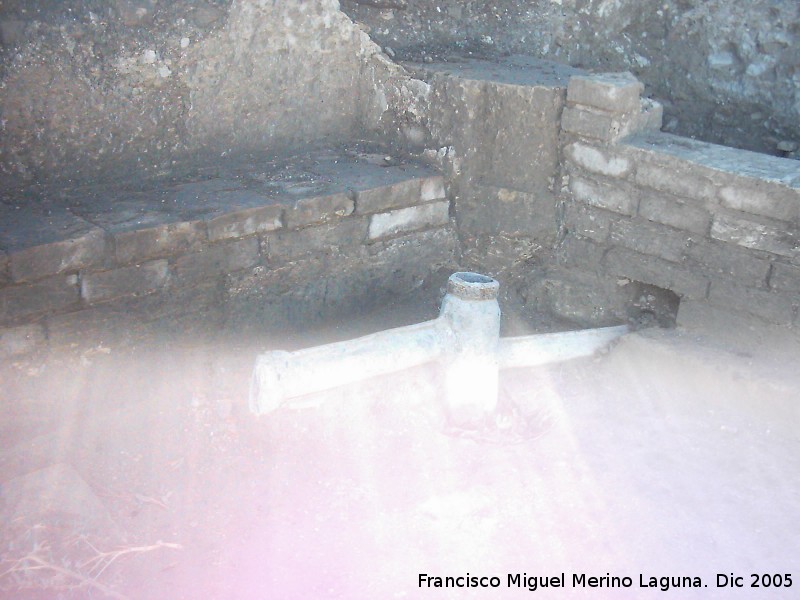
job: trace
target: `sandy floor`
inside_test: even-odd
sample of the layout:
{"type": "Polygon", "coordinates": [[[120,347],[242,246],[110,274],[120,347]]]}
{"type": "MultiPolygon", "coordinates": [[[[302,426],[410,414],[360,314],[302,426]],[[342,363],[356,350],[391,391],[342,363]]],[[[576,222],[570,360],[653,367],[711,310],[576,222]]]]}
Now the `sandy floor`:
{"type": "MultiPolygon", "coordinates": [[[[525,598],[536,577],[564,577],[565,589],[538,589],[536,594],[557,598],[657,598],[666,577],[700,578],[701,589],[672,589],[674,598],[790,598],[800,584],[800,438],[798,431],[800,380],[791,367],[800,355],[791,338],[740,347],[708,332],[651,330],[627,336],[607,353],[546,368],[508,371],[502,375],[502,418],[490,429],[475,435],[447,428],[439,409],[436,369],[427,367],[344,388],[314,398],[308,407],[254,418],[246,408],[247,379],[260,344],[231,341],[121,350],[95,345],[72,355],[32,358],[2,367],[2,554],[0,596],[11,598],[525,598]],[[498,577],[499,588],[419,588],[420,575],[459,577],[498,577]],[[794,574],[794,588],[753,589],[751,574],[794,574]],[[575,585],[574,576],[632,578],[628,589],[575,585]],[[740,576],[745,587],[717,589],[717,573],[740,576]],[[523,574],[521,588],[508,577],[523,574]]],[[[361,332],[362,323],[269,344],[300,345],[361,332]]],[[[371,323],[397,324],[398,314],[374,316],[371,323]]]]}

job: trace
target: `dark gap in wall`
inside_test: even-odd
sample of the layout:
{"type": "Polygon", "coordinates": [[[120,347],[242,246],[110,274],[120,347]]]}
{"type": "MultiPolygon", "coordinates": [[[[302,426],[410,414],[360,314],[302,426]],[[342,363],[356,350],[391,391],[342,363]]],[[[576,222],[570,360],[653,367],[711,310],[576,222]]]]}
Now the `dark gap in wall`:
{"type": "Polygon", "coordinates": [[[633,280],[628,286],[631,300],[626,307],[628,321],[636,328],[643,328],[657,326],[663,328],[675,328],[681,298],[671,290],[633,280]]]}

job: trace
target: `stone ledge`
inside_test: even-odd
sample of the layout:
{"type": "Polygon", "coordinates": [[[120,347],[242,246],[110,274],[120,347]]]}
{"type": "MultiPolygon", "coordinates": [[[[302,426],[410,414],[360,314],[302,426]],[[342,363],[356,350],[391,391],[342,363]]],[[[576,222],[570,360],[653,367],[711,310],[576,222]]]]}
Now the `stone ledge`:
{"type": "Polygon", "coordinates": [[[623,130],[623,123],[618,116],[579,106],[566,107],[562,114],[561,126],[564,131],[581,137],[594,139],[604,142],[610,142],[616,140],[623,130]]]}
{"type": "Polygon", "coordinates": [[[83,268],[103,265],[108,262],[106,236],[103,230],[74,215],[63,206],[30,206],[21,204],[11,205],[0,203],[0,247],[7,256],[10,278],[14,282],[28,282],[63,273],[75,272],[83,268]]]}
{"type": "Polygon", "coordinates": [[[800,219],[800,168],[797,161],[740,150],[658,132],[647,132],[627,138],[618,150],[637,164],[635,179],[640,184],[689,198],[693,198],[755,215],[791,222],[800,219]]]}
{"type": "MultiPolygon", "coordinates": [[[[140,314],[125,318],[125,306],[152,307],[169,318],[179,318],[181,306],[170,307],[171,303],[191,305],[190,289],[223,289],[227,278],[256,267],[272,269],[320,252],[341,263],[342,268],[365,269],[369,263],[369,243],[436,227],[449,230],[449,205],[443,178],[430,167],[412,162],[387,164],[382,154],[338,148],[277,160],[272,157],[197,168],[195,181],[120,182],[118,186],[44,191],[35,197],[4,198],[0,205],[0,315],[5,353],[27,352],[41,341],[33,321],[43,319],[59,340],[78,331],[69,324],[74,318],[89,324],[93,318],[131,324],[150,318],[140,314]],[[367,235],[372,220],[373,240],[367,235]]],[[[287,285],[304,285],[298,280],[287,285]]]]}
{"type": "Polygon", "coordinates": [[[661,132],[642,132],[628,138],[622,142],[624,146],[648,152],[653,156],[663,155],[694,164],[711,172],[723,173],[771,182],[789,188],[800,189],[800,171],[797,165],[797,161],[714,144],[661,132]]]}
{"type": "Polygon", "coordinates": [[[396,183],[394,185],[368,189],[356,192],[355,209],[356,214],[369,214],[416,205],[446,198],[447,197],[444,181],[441,175],[422,179],[410,179],[396,183]]]}

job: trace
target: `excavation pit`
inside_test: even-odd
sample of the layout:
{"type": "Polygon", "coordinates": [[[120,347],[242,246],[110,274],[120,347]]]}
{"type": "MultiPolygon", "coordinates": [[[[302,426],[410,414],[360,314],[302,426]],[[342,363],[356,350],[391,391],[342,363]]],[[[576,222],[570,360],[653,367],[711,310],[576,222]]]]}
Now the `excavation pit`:
{"type": "Polygon", "coordinates": [[[500,599],[531,593],[531,576],[564,576],[566,589],[536,591],[546,597],[598,596],[580,584],[582,576],[629,576],[635,589],[610,592],[644,598],[670,587],[679,598],[727,598],[730,589],[716,589],[719,574],[798,572],[798,312],[800,308],[800,182],[793,82],[794,2],[711,3],[665,0],[663,10],[645,10],[635,2],[492,3],[422,2],[72,1],[6,2],[0,8],[0,437],[0,596],[19,598],[351,598],[484,597],[485,589],[428,589],[421,576],[498,576],[500,599]],[[391,330],[426,332],[405,354],[384,348],[324,375],[289,374],[291,360],[360,340],[365,348],[391,330]],[[281,350],[270,377],[304,393],[257,397],[247,406],[255,360],[281,350]],[[775,153],[770,157],[676,135],[681,131],[775,153]],[[607,346],[610,326],[636,329],[607,346]],[[441,349],[441,363],[429,360],[431,346],[441,349]],[[425,323],[448,320],[435,332],[425,323]]]}

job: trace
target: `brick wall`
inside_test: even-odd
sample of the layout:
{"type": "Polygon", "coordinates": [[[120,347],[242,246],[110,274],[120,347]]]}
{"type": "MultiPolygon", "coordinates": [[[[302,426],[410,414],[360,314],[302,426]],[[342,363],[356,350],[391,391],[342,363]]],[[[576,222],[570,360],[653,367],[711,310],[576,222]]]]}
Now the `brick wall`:
{"type": "Polygon", "coordinates": [[[683,300],[754,315],[772,323],[797,326],[800,301],[800,166],[799,162],[705,143],[660,132],[660,107],[639,98],[643,87],[631,75],[600,75],[573,76],[568,86],[567,103],[562,119],[563,149],[563,237],[557,253],[560,265],[588,283],[603,279],[602,285],[624,285],[626,281],[642,282],[673,291],[683,300]]]}
{"type": "Polygon", "coordinates": [[[412,164],[388,168],[338,159],[325,161],[312,178],[297,175],[267,184],[235,178],[218,177],[130,195],[122,189],[99,193],[96,201],[79,198],[57,203],[0,203],[0,218],[5,224],[0,240],[0,356],[11,356],[49,345],[62,346],[91,339],[94,344],[129,341],[138,335],[212,329],[221,325],[268,329],[293,323],[305,323],[340,312],[365,310],[395,294],[407,292],[438,268],[455,266],[456,243],[443,178],[430,169],[412,164]]]}
{"type": "Polygon", "coordinates": [[[525,265],[549,255],[556,238],[557,176],[559,165],[559,122],[566,98],[566,89],[570,76],[582,72],[566,66],[522,56],[511,56],[496,61],[472,60],[410,65],[419,77],[426,79],[431,89],[428,122],[448,175],[465,267],[495,276],[502,281],[501,301],[511,288],[516,273],[525,265]]]}

